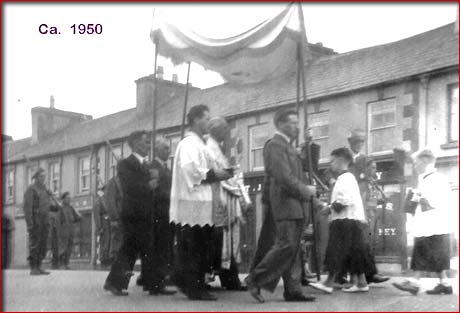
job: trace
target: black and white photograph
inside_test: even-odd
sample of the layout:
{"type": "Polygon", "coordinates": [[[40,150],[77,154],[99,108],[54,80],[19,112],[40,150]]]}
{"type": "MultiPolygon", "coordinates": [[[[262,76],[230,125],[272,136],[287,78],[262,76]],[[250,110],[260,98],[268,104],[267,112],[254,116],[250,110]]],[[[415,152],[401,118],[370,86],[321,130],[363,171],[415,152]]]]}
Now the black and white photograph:
{"type": "Polygon", "coordinates": [[[81,2],[13,2],[2,2],[2,181],[2,312],[261,312],[265,311],[308,312],[372,311],[379,312],[459,312],[459,50],[459,3],[332,3],[310,2],[243,3],[81,2]]]}

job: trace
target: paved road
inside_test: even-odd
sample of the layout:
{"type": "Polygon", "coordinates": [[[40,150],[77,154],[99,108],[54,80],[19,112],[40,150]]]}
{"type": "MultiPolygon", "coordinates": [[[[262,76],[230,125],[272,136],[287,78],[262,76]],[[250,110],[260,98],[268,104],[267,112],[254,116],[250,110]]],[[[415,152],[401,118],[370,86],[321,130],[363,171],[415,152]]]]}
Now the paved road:
{"type": "MultiPolygon", "coordinates": [[[[256,304],[247,292],[231,292],[220,290],[214,291],[220,300],[213,302],[189,301],[180,293],[173,296],[149,296],[134,284],[136,277],[132,280],[128,297],[115,297],[101,289],[108,272],[98,271],[54,271],[48,276],[30,276],[28,270],[5,270],[3,274],[3,311],[215,311],[327,311],[454,311],[458,311],[458,280],[452,280],[454,287],[454,295],[432,296],[424,294],[413,296],[399,291],[392,287],[390,283],[371,286],[370,292],[366,294],[348,294],[338,291],[331,295],[326,295],[305,287],[305,291],[317,295],[317,300],[313,303],[287,303],[282,300],[282,285],[279,286],[274,294],[263,293],[266,299],[266,304],[256,304]]],[[[428,289],[435,284],[437,280],[428,278],[421,281],[428,289]]],[[[392,278],[396,281],[400,278],[392,278]]]]}

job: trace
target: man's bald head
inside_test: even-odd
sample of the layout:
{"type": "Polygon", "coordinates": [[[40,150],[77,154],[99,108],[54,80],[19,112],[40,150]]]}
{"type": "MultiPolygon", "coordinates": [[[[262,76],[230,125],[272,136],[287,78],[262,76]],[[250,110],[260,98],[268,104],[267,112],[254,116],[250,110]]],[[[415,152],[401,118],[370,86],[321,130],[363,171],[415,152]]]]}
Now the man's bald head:
{"type": "Polygon", "coordinates": [[[224,141],[227,135],[228,131],[228,124],[224,117],[215,117],[210,120],[209,125],[209,133],[216,141],[220,142],[224,141]]]}
{"type": "Polygon", "coordinates": [[[155,144],[155,153],[157,157],[164,161],[167,161],[169,157],[170,153],[170,147],[169,142],[166,138],[160,137],[161,138],[157,138],[155,144]]]}

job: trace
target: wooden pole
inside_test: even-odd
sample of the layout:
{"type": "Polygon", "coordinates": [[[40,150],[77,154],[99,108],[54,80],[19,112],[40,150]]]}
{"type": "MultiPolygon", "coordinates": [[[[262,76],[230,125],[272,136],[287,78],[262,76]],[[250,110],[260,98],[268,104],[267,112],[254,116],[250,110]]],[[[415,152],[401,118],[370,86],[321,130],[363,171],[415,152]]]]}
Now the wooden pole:
{"type": "MultiPolygon", "coordinates": [[[[300,54],[302,53],[301,41],[297,45],[297,52],[296,50],[297,56],[296,55],[297,61],[297,71],[296,90],[296,110],[298,116],[300,113],[300,81],[302,68],[301,70],[300,54]]],[[[299,133],[296,140],[296,145],[298,148],[300,141],[300,133],[299,133]]]]}
{"type": "MultiPolygon", "coordinates": [[[[302,90],[303,101],[304,115],[304,131],[308,131],[307,94],[305,72],[304,56],[303,49],[305,43],[306,45],[306,33],[305,29],[303,13],[300,1],[298,4],[300,24],[302,29],[301,38],[299,42],[300,48],[298,56],[298,62],[299,62],[302,90]]],[[[313,195],[310,200],[310,206],[314,236],[314,244],[313,248],[314,258],[317,280],[320,281],[320,273],[321,275],[320,266],[321,263],[320,258],[320,253],[318,252],[319,242],[319,236],[318,232],[319,228],[317,224],[317,220],[315,212],[313,197],[313,195]]],[[[309,174],[308,176],[309,184],[312,185],[314,184],[313,175],[314,174],[313,170],[311,152],[311,145],[307,143],[306,145],[308,162],[308,170],[309,174]]]]}
{"type": "Polygon", "coordinates": [[[152,162],[155,157],[155,149],[156,135],[157,105],[157,60],[158,56],[159,42],[155,42],[155,48],[154,69],[154,84],[153,88],[152,107],[152,132],[151,139],[150,143],[151,143],[150,159],[152,162]]]}
{"type": "Polygon", "coordinates": [[[191,63],[189,60],[188,64],[187,77],[185,88],[185,95],[183,112],[181,130],[181,139],[185,138],[184,137],[185,131],[185,126],[187,110],[188,99],[189,85],[189,79],[191,63]]]}

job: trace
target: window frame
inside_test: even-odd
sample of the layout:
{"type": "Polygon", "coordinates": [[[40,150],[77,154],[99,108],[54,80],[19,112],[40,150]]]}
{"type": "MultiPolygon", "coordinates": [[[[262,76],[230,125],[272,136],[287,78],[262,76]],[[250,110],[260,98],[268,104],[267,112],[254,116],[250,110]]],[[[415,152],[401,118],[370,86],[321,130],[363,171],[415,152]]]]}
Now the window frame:
{"type": "Polygon", "coordinates": [[[377,131],[389,129],[393,129],[397,130],[397,110],[398,106],[397,104],[396,97],[388,97],[390,98],[380,99],[375,101],[367,102],[366,111],[367,109],[367,132],[366,130],[367,136],[367,150],[369,155],[382,155],[392,153],[392,149],[377,151],[373,151],[372,146],[372,132],[377,131]],[[389,126],[384,126],[380,127],[372,128],[372,106],[384,102],[391,100],[393,101],[394,111],[394,121],[393,125],[389,126]]]}
{"type": "Polygon", "coordinates": [[[170,149],[170,154],[168,158],[169,168],[171,170],[172,170],[174,162],[174,159],[176,151],[177,146],[181,140],[181,137],[179,132],[175,132],[164,136],[164,138],[168,141],[170,149]],[[173,140],[175,139],[179,139],[175,148],[174,150],[173,148],[173,140]]]}
{"type": "MultiPolygon", "coordinates": [[[[458,143],[458,139],[453,141],[452,136],[452,93],[454,89],[457,89],[457,93],[459,90],[458,82],[450,84],[447,85],[447,143],[458,143]]],[[[459,112],[457,107],[457,121],[459,112]]]]}
{"type": "Polygon", "coordinates": [[[119,157],[121,160],[123,157],[123,145],[124,144],[120,143],[119,144],[115,144],[110,146],[108,150],[108,179],[110,179],[115,176],[117,175],[117,163],[118,163],[113,155],[113,151],[114,151],[119,148],[120,152],[119,157]]]}
{"type": "Polygon", "coordinates": [[[77,157],[77,175],[78,179],[77,190],[79,195],[86,194],[88,194],[90,191],[91,168],[91,156],[88,154],[84,154],[86,155],[81,155],[77,157]],[[88,174],[87,173],[88,179],[88,184],[87,188],[83,189],[82,186],[82,160],[87,158],[89,163],[88,174]]]}
{"type": "Polygon", "coordinates": [[[250,125],[248,127],[248,145],[249,145],[248,149],[249,155],[249,163],[248,161],[249,167],[249,172],[263,171],[264,169],[264,165],[257,167],[254,166],[254,156],[253,158],[254,153],[252,153],[256,150],[262,150],[263,152],[264,145],[260,146],[262,147],[253,148],[253,144],[252,146],[253,140],[252,131],[255,129],[259,128],[266,127],[267,132],[268,134],[269,128],[269,124],[267,123],[258,123],[260,124],[250,125]]]}
{"type": "Polygon", "coordinates": [[[5,195],[6,193],[5,202],[7,204],[13,204],[14,202],[16,190],[15,189],[16,185],[15,168],[12,168],[5,170],[5,184],[6,190],[5,195]],[[10,197],[9,192],[9,188],[10,186],[9,181],[10,183],[9,174],[12,173],[12,182],[11,186],[12,190],[12,194],[10,197]]]}
{"type": "MultiPolygon", "coordinates": [[[[317,112],[313,112],[307,113],[308,123],[308,127],[311,128],[316,126],[312,126],[311,119],[310,121],[311,116],[317,115],[320,114],[328,113],[328,120],[329,120],[327,124],[321,125],[322,126],[326,125],[330,126],[330,109],[326,109],[326,110],[319,111],[317,112]]],[[[328,140],[330,137],[330,128],[327,136],[315,137],[312,138],[313,141],[318,140],[328,140]]]]}
{"type": "Polygon", "coordinates": [[[61,163],[58,161],[50,161],[48,165],[48,171],[49,175],[48,180],[48,186],[50,191],[53,192],[54,195],[59,195],[61,190],[61,177],[62,173],[61,168],[61,163]],[[58,171],[57,186],[57,191],[53,191],[52,185],[53,186],[54,171],[52,171],[52,167],[54,166],[57,165],[58,171]]]}

